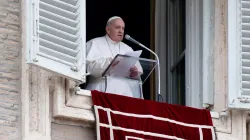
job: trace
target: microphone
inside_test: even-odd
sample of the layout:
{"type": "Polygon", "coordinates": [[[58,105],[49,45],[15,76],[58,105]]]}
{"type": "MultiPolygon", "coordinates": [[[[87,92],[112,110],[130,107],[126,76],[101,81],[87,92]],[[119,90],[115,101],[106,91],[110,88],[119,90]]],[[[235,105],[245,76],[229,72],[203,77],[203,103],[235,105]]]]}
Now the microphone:
{"type": "Polygon", "coordinates": [[[140,45],[140,43],[128,35],[126,33],[125,37],[126,39],[138,45],[140,45]]]}
{"type": "Polygon", "coordinates": [[[125,35],[125,39],[126,39],[140,46],[153,54],[156,58],[157,63],[158,67],[158,100],[159,102],[159,97],[162,97],[160,93],[160,65],[158,55],[150,49],[145,46],[131,37],[127,34],[125,35]]]}

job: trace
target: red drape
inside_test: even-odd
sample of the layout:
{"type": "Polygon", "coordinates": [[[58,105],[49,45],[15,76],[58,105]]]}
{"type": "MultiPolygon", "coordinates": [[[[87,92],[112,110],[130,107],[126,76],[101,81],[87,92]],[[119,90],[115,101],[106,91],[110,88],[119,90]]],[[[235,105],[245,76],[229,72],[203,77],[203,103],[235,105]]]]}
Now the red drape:
{"type": "Polygon", "coordinates": [[[92,98],[94,106],[96,118],[97,136],[98,140],[174,140],[178,139],[193,140],[215,140],[214,130],[211,117],[209,111],[201,109],[197,109],[178,105],[174,105],[170,104],[132,98],[114,94],[104,93],[97,91],[92,91],[92,98]]]}

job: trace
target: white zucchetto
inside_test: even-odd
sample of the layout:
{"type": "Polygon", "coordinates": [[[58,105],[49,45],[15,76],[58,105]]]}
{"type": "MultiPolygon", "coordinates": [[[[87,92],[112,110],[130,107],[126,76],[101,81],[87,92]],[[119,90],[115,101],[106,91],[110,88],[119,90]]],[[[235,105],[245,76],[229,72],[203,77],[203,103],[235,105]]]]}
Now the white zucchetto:
{"type": "Polygon", "coordinates": [[[110,18],[109,18],[107,22],[107,24],[113,20],[116,19],[122,19],[122,18],[118,16],[114,16],[110,18]]]}

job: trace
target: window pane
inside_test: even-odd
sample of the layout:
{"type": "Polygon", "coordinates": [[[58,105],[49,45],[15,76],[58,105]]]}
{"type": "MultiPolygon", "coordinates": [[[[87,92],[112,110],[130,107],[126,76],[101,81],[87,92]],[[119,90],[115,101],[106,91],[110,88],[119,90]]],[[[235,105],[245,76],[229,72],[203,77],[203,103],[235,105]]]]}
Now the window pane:
{"type": "Polygon", "coordinates": [[[179,64],[176,69],[173,73],[172,79],[173,99],[174,100],[172,100],[174,104],[178,104],[185,105],[185,59],[182,59],[182,60],[179,64]]]}
{"type": "Polygon", "coordinates": [[[169,72],[170,72],[168,76],[169,77],[168,86],[169,90],[168,96],[168,100],[170,103],[177,104],[185,105],[185,47],[186,49],[185,40],[185,26],[186,28],[185,21],[185,0],[170,0],[168,4],[168,23],[167,21],[168,27],[168,40],[169,44],[168,48],[169,62],[168,66],[170,66],[169,72]]]}
{"type": "Polygon", "coordinates": [[[174,48],[173,49],[174,57],[174,61],[178,60],[178,59],[181,54],[185,49],[186,48],[185,45],[185,1],[183,0],[173,0],[171,5],[174,6],[170,9],[172,9],[172,12],[171,12],[173,20],[172,22],[173,24],[173,38],[174,36],[173,44],[174,48]]]}

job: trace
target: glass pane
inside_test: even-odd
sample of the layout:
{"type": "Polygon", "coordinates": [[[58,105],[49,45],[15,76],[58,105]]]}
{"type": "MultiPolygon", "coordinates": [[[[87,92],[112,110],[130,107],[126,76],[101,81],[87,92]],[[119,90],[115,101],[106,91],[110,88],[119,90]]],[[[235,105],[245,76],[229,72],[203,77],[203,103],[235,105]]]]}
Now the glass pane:
{"type": "Polygon", "coordinates": [[[185,32],[186,28],[185,21],[186,20],[185,15],[185,0],[169,0],[168,4],[168,23],[167,21],[168,27],[168,58],[169,58],[168,63],[168,67],[169,73],[168,78],[168,102],[171,103],[176,104],[185,105],[185,47],[186,49],[185,42],[186,44],[185,37],[185,32]]]}
{"type": "Polygon", "coordinates": [[[172,86],[173,91],[172,89],[173,95],[173,100],[172,100],[174,104],[186,105],[185,104],[185,59],[182,59],[182,60],[179,64],[176,69],[173,73],[172,80],[172,85],[173,87],[172,86]]]}
{"type": "Polygon", "coordinates": [[[173,6],[171,14],[172,14],[173,31],[173,43],[174,49],[173,47],[174,61],[176,61],[178,59],[181,54],[185,49],[186,48],[185,45],[185,1],[183,0],[173,0],[172,2],[172,6],[173,6]]]}

